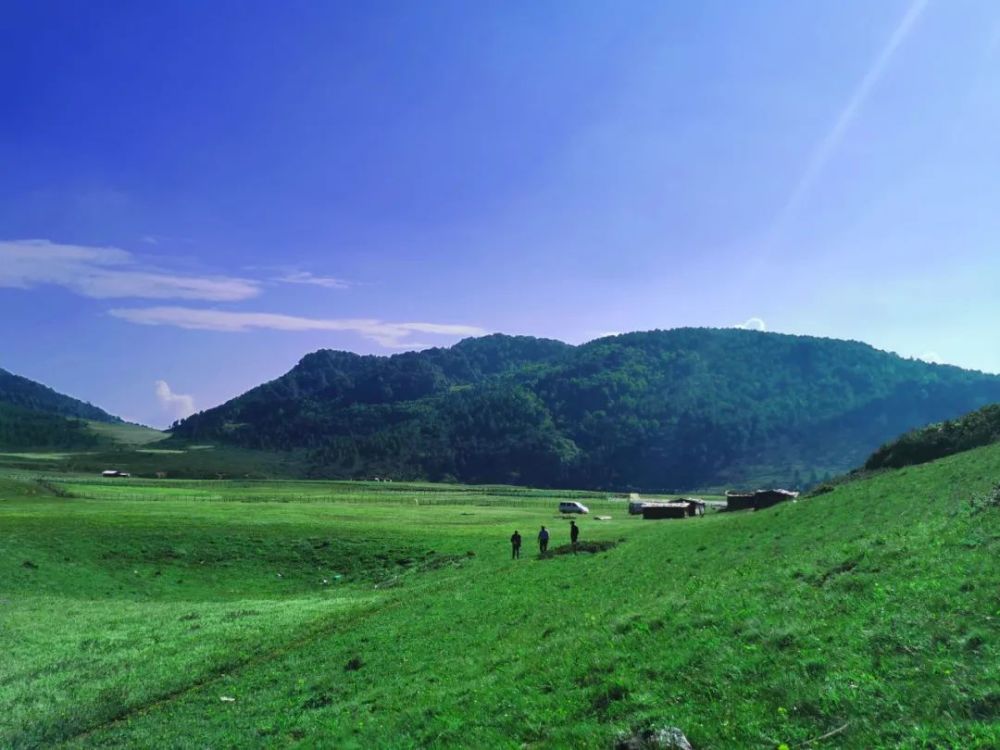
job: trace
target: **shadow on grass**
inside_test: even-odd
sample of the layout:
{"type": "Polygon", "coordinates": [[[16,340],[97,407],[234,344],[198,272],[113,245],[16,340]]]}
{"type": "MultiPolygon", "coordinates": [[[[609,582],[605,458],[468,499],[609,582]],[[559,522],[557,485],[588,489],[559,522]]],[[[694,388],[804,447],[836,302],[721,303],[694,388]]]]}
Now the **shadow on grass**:
{"type": "Polygon", "coordinates": [[[591,541],[579,542],[575,545],[569,544],[563,545],[539,554],[539,559],[551,559],[556,556],[582,553],[593,554],[605,552],[617,546],[619,542],[607,540],[609,541],[591,541]]]}

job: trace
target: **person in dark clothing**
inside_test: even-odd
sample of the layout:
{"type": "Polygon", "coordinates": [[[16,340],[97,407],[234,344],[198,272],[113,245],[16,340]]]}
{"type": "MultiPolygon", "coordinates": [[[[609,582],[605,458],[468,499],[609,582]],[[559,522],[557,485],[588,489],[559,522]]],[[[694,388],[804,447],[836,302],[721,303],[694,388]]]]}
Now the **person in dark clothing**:
{"type": "Polygon", "coordinates": [[[579,528],[576,524],[575,521],[571,521],[570,529],[571,543],[574,548],[576,547],[579,536],[579,528]]]}
{"type": "Polygon", "coordinates": [[[546,553],[549,539],[549,533],[545,526],[542,526],[538,536],[539,545],[540,553],[546,553]]]}
{"type": "Polygon", "coordinates": [[[522,538],[518,531],[515,530],[510,540],[512,547],[512,559],[519,559],[522,538]]]}

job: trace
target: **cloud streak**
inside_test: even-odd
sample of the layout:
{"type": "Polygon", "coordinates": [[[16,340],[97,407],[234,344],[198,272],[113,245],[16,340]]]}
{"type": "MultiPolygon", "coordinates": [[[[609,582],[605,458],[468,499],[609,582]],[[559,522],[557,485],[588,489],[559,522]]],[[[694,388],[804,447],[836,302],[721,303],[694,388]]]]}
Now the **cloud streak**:
{"type": "Polygon", "coordinates": [[[316,276],[310,272],[302,271],[294,271],[286,274],[273,280],[284,283],[312,285],[330,289],[346,289],[350,287],[350,283],[342,279],[331,277],[316,276]]]}
{"type": "Polygon", "coordinates": [[[116,248],[53,243],[46,240],[0,241],[0,287],[28,289],[43,285],[60,286],[82,296],[97,299],[126,298],[151,299],[182,299],[221,302],[241,301],[257,296],[261,290],[259,284],[251,280],[224,276],[198,276],[180,275],[142,266],[126,251],[116,248]]]}
{"type": "Polygon", "coordinates": [[[873,89],[882,77],[896,51],[906,38],[925,10],[929,0],[912,0],[906,12],[834,121],[832,125],[812,154],[802,174],[777,217],[772,232],[772,244],[780,240],[788,224],[797,213],[802,202],[823,171],[873,89]]]}
{"type": "Polygon", "coordinates": [[[132,323],[153,326],[169,326],[192,330],[202,330],[224,332],[246,332],[254,330],[351,332],[372,340],[387,348],[417,348],[428,346],[411,339],[414,333],[447,336],[469,336],[482,335],[487,332],[480,327],[461,324],[446,324],[423,322],[394,323],[370,318],[344,319],[310,318],[276,313],[231,311],[170,306],[143,308],[120,308],[109,311],[112,316],[132,323]]]}
{"type": "Polygon", "coordinates": [[[175,419],[182,419],[189,416],[195,412],[194,398],[190,395],[174,393],[168,383],[163,380],[156,380],[155,389],[156,396],[163,410],[175,419]]]}

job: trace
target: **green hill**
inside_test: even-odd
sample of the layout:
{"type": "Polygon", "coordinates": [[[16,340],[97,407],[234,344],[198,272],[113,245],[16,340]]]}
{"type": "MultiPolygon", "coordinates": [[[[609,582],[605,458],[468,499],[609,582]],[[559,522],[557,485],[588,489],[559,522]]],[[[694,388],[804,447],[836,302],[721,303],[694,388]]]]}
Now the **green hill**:
{"type": "Polygon", "coordinates": [[[95,451],[112,451],[116,453],[148,445],[166,438],[166,433],[143,426],[126,422],[92,405],[59,393],[46,386],[0,369],[0,450],[7,452],[0,460],[4,464],[36,463],[41,460],[50,467],[62,466],[66,461],[88,461],[95,458],[95,451]],[[33,453],[58,451],[51,455],[33,453]]]}
{"type": "Polygon", "coordinates": [[[894,468],[923,463],[957,453],[1000,441],[1000,404],[993,404],[954,420],[934,424],[909,432],[882,446],[869,457],[863,468],[870,470],[894,468]]]}
{"type": "Polygon", "coordinates": [[[0,449],[13,450],[76,450],[97,447],[101,442],[100,437],[88,427],[88,423],[79,419],[72,419],[52,414],[35,411],[0,402],[0,449]]]}
{"type": "Polygon", "coordinates": [[[696,748],[955,748],[984,750],[1000,746],[1000,490],[1000,444],[841,485],[823,495],[759,512],[710,514],[700,519],[652,522],[625,515],[622,504],[597,495],[581,499],[609,520],[578,519],[584,542],[600,542],[606,551],[539,558],[531,540],[540,523],[550,526],[557,550],[567,541],[566,522],[554,517],[558,494],[520,489],[336,482],[202,482],[77,478],[0,480],[0,613],[0,747],[269,747],[612,748],[618,737],[646,728],[678,727],[696,748]],[[526,536],[522,560],[511,560],[507,539],[515,528],[526,536]]]}
{"type": "Polygon", "coordinates": [[[901,358],[860,343],[736,330],[680,329],[609,337],[574,347],[552,341],[497,335],[464,341],[453,347],[379,358],[325,350],[308,355],[290,372],[223,405],[188,418],[174,427],[174,435],[189,441],[217,441],[254,449],[306,451],[313,476],[348,478],[387,476],[398,478],[666,490],[760,481],[802,486],[859,465],[877,446],[911,428],[952,417],[1000,399],[1000,377],[901,358]]]}
{"type": "Polygon", "coordinates": [[[125,448],[131,447],[136,448],[141,448],[166,439],[169,435],[162,431],[137,424],[121,421],[112,423],[100,422],[90,422],[89,427],[92,432],[109,442],[125,448]]]}
{"type": "Polygon", "coordinates": [[[122,421],[117,417],[111,415],[99,408],[90,404],[60,393],[42,384],[0,369],[0,404],[5,404],[33,411],[72,418],[90,420],[98,422],[112,423],[122,421]]]}
{"type": "Polygon", "coordinates": [[[122,421],[92,405],[59,393],[41,384],[0,369],[0,450],[17,451],[52,450],[82,450],[91,449],[107,443],[104,437],[90,426],[99,424],[110,427],[122,421]]]}

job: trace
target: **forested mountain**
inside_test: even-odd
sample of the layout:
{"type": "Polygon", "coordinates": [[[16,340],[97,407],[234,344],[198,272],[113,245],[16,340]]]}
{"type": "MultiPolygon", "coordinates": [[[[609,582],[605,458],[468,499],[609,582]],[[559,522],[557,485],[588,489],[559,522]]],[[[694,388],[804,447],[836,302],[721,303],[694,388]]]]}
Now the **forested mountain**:
{"type": "Polygon", "coordinates": [[[59,393],[44,385],[0,369],[0,448],[12,450],[47,449],[72,449],[91,448],[101,443],[99,436],[90,431],[83,419],[115,424],[121,420],[92,405],[59,393]]]}
{"type": "Polygon", "coordinates": [[[0,404],[6,404],[37,412],[43,412],[49,414],[105,422],[118,422],[122,420],[90,404],[62,394],[46,386],[31,380],[0,369],[0,404]]]}
{"type": "Polygon", "coordinates": [[[0,449],[23,451],[27,450],[76,449],[93,448],[101,443],[99,436],[89,429],[86,422],[0,403],[0,449]]]}
{"type": "Polygon", "coordinates": [[[864,468],[871,470],[887,468],[900,468],[904,466],[929,462],[943,457],[1000,441],[1000,404],[993,404],[956,419],[929,425],[909,432],[879,448],[866,462],[864,468]]]}
{"type": "Polygon", "coordinates": [[[343,477],[385,476],[559,486],[653,489],[685,489],[761,479],[799,485],[858,465],[876,446],[913,427],[953,417],[1000,399],[1000,377],[901,358],[861,343],[729,329],[674,329],[608,337],[575,347],[552,341],[498,335],[466,340],[450,348],[377,357],[322,350],[309,355],[284,376],[174,426],[175,439],[220,440],[250,448],[307,450],[315,475],[343,477]]]}

